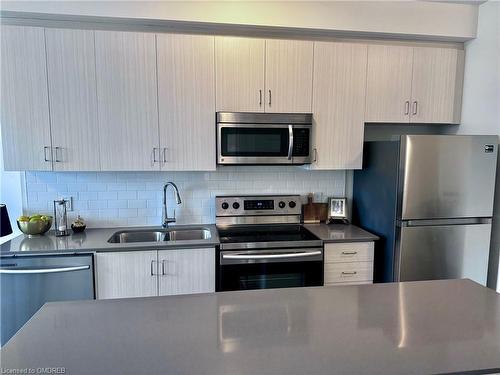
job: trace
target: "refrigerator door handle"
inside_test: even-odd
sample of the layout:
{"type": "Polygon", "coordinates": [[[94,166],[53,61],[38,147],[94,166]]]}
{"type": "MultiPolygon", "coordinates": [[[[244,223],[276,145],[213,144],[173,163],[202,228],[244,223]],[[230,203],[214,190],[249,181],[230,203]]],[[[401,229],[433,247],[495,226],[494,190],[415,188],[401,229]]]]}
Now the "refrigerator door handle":
{"type": "Polygon", "coordinates": [[[492,219],[488,217],[489,218],[484,218],[464,218],[442,219],[422,219],[397,221],[397,226],[402,227],[410,227],[433,226],[459,225],[489,224],[492,224],[492,219]]]}

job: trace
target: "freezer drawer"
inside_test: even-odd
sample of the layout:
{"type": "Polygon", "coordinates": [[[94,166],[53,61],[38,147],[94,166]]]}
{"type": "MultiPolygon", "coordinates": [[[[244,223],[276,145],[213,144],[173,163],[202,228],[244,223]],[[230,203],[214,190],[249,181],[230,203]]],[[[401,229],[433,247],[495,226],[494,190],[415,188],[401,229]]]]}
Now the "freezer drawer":
{"type": "Polygon", "coordinates": [[[401,173],[399,191],[401,203],[401,219],[467,218],[476,217],[491,217],[492,213],[495,181],[498,140],[498,136],[457,136],[414,135],[402,137],[401,143],[401,173]]]}
{"type": "Polygon", "coordinates": [[[468,278],[486,286],[491,228],[491,224],[472,224],[470,225],[454,225],[407,227],[400,228],[399,250],[396,257],[396,281],[410,281],[459,278],[468,278]]]}

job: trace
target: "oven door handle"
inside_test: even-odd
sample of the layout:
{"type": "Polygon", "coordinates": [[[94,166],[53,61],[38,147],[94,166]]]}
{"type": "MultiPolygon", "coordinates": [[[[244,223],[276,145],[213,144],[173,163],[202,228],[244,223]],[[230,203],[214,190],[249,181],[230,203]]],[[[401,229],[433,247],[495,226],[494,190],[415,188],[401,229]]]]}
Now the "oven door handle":
{"type": "Polygon", "coordinates": [[[294,139],[293,132],[293,127],[292,125],[288,125],[289,135],[289,141],[288,156],[288,160],[292,160],[293,148],[294,139]]]}
{"type": "Polygon", "coordinates": [[[314,256],[320,255],[323,253],[320,251],[312,251],[310,252],[301,252],[291,253],[269,254],[264,255],[260,254],[222,254],[223,259],[277,259],[288,258],[296,258],[314,256]]]}

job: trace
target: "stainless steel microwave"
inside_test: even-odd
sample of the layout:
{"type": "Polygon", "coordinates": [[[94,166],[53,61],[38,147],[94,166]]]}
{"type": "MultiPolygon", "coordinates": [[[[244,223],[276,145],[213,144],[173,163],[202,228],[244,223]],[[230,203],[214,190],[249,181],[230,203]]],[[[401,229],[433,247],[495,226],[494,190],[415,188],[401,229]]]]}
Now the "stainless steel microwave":
{"type": "Polygon", "coordinates": [[[241,112],[217,112],[217,163],[224,165],[247,164],[255,165],[264,164],[276,164],[299,165],[311,163],[312,114],[245,113],[241,112]]]}

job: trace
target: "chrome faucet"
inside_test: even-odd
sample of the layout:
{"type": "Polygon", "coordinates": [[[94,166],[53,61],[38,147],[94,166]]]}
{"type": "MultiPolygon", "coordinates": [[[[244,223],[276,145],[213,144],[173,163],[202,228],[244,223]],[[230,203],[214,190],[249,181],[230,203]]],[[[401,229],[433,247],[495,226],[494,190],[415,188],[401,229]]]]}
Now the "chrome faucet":
{"type": "Polygon", "coordinates": [[[168,182],[164,185],[163,190],[163,200],[162,221],[162,226],[163,228],[167,228],[169,223],[174,223],[176,222],[175,213],[175,208],[173,213],[173,217],[168,217],[167,205],[167,201],[166,196],[168,186],[172,186],[174,190],[175,195],[176,199],[176,202],[178,205],[182,203],[178,189],[176,185],[172,182],[168,182]]]}

